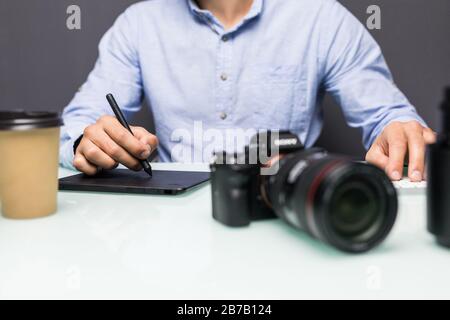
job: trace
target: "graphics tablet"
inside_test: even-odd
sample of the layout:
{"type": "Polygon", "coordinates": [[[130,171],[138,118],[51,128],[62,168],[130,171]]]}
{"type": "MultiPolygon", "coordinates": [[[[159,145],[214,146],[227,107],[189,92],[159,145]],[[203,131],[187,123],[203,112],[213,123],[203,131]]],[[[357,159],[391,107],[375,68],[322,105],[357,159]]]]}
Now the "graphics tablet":
{"type": "Polygon", "coordinates": [[[94,176],[89,176],[81,174],[59,179],[59,190],[74,191],[101,192],[123,193],[144,194],[169,194],[173,195],[182,193],[209,180],[209,172],[161,171],[163,170],[153,170],[153,178],[144,172],[134,172],[130,170],[122,169],[114,169],[116,170],[102,171],[94,176]]]}

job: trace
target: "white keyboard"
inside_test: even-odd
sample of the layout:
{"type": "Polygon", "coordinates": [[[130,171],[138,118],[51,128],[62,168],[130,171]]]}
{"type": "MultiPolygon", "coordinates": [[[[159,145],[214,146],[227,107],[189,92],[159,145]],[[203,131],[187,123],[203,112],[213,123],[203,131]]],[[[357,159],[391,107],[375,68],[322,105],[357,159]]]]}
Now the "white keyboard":
{"type": "Polygon", "coordinates": [[[419,194],[425,194],[427,185],[426,181],[420,182],[412,182],[407,178],[402,179],[404,180],[393,182],[393,183],[397,190],[400,195],[419,194]]]}

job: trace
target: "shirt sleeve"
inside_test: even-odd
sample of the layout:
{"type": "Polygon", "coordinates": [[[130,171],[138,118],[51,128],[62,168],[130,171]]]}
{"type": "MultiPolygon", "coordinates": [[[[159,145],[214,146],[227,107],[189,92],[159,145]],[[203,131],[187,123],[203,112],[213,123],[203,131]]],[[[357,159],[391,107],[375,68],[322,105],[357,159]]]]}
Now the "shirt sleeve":
{"type": "Polygon", "coordinates": [[[323,63],[324,67],[324,87],[342,107],[344,115],[349,126],[362,129],[364,146],[369,149],[373,142],[387,125],[394,121],[405,122],[415,120],[425,126],[425,123],[405,96],[394,83],[392,75],[387,65],[379,46],[364,26],[350,12],[335,0],[329,1],[324,20],[327,24],[323,32],[322,51],[325,58],[323,63]]]}
{"type": "Polygon", "coordinates": [[[64,166],[73,169],[73,145],[83,132],[86,127],[94,123],[102,116],[112,113],[105,97],[109,93],[113,93],[127,118],[140,110],[142,99],[142,85],[141,74],[136,44],[138,37],[136,23],[137,18],[132,6],[121,15],[103,37],[99,45],[99,56],[94,68],[83,85],[63,112],[64,125],[61,132],[60,163],[64,166]]]}

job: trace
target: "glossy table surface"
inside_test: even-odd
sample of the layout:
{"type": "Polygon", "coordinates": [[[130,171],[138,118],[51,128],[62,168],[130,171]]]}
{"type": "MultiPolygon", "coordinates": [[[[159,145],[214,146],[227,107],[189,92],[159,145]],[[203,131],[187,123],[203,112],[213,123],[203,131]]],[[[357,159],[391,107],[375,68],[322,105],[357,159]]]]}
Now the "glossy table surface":
{"type": "MultiPolygon", "coordinates": [[[[367,254],[351,255],[338,252],[275,220],[253,223],[250,227],[238,229],[224,227],[213,220],[211,214],[211,195],[209,183],[195,190],[179,196],[155,196],[70,192],[59,192],[59,212],[51,217],[27,221],[14,221],[0,218],[0,298],[48,298],[79,299],[83,298],[224,299],[373,298],[450,298],[450,251],[437,246],[426,230],[425,194],[401,195],[399,218],[393,231],[383,245],[367,254]]],[[[155,164],[155,169],[184,170],[206,170],[205,165],[155,164]]],[[[75,173],[61,168],[60,177],[75,173]]]]}

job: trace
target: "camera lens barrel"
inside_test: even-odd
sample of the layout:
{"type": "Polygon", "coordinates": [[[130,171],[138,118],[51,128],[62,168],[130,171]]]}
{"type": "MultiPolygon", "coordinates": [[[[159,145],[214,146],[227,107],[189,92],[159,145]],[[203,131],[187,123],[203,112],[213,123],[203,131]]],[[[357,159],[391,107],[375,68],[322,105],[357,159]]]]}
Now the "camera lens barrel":
{"type": "Polygon", "coordinates": [[[450,248],[450,156],[450,87],[445,90],[445,99],[442,105],[443,119],[443,130],[437,143],[428,147],[427,164],[428,177],[427,196],[427,225],[429,232],[433,234],[436,238],[438,243],[443,246],[450,248]]]}
{"type": "Polygon", "coordinates": [[[437,242],[443,246],[450,247],[450,198],[449,194],[450,190],[450,149],[444,148],[438,144],[429,146],[427,159],[428,163],[427,209],[428,207],[427,222],[429,232],[436,236],[437,242]]]}
{"type": "Polygon", "coordinates": [[[440,139],[440,143],[445,146],[450,147],[450,87],[447,87],[445,91],[445,98],[443,103],[442,104],[441,109],[443,117],[443,126],[441,135],[440,139]]]}
{"type": "Polygon", "coordinates": [[[277,175],[269,178],[268,191],[274,210],[279,217],[295,228],[304,230],[313,237],[331,245],[345,252],[358,253],[368,251],[382,242],[390,232],[396,220],[398,205],[396,191],[389,179],[383,171],[371,165],[353,162],[346,158],[337,156],[331,156],[316,149],[312,149],[286,158],[277,175]]]}

